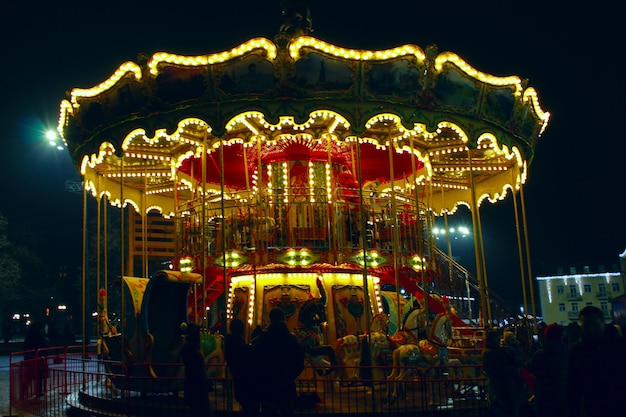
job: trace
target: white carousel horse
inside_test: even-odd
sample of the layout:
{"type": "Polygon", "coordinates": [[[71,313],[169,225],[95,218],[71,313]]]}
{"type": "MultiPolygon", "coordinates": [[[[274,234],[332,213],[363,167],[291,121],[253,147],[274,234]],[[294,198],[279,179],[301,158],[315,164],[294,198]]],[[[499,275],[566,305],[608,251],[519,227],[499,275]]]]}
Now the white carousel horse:
{"type": "MultiPolygon", "coordinates": [[[[452,320],[449,312],[438,314],[433,321],[428,332],[428,338],[419,340],[415,343],[410,343],[399,346],[392,353],[393,364],[392,371],[387,378],[388,383],[385,401],[391,404],[396,400],[403,381],[416,372],[420,378],[424,379],[435,374],[440,370],[436,367],[447,364],[449,360],[447,345],[452,333],[452,320]]],[[[431,401],[435,400],[432,393],[428,396],[431,401]]]]}
{"type": "Polygon", "coordinates": [[[342,365],[347,369],[352,370],[350,377],[357,380],[362,366],[375,365],[384,365],[383,353],[390,352],[397,347],[409,343],[417,343],[420,332],[424,331],[425,315],[424,310],[419,308],[410,311],[405,317],[401,330],[390,336],[387,333],[390,318],[385,314],[377,314],[372,319],[370,327],[371,332],[369,336],[365,334],[344,336],[336,341],[335,349],[342,365]],[[370,355],[363,355],[367,346],[370,355]]]}
{"type": "MultiPolygon", "coordinates": [[[[351,370],[350,374],[350,378],[354,379],[358,379],[359,375],[359,367],[361,363],[363,343],[367,339],[368,335],[364,333],[359,335],[354,334],[348,335],[337,339],[335,346],[336,355],[340,364],[344,366],[342,373],[344,377],[348,377],[347,370],[351,370]]],[[[386,334],[389,323],[389,319],[386,314],[380,313],[373,316],[370,325],[372,343],[374,350],[379,351],[379,347],[387,344],[386,340],[387,338],[386,334]]]]}

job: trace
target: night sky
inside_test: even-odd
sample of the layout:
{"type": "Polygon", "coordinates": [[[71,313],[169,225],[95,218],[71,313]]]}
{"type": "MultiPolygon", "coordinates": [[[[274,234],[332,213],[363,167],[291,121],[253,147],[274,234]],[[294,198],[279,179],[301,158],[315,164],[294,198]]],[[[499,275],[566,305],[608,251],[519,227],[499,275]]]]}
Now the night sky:
{"type": "MultiPolygon", "coordinates": [[[[501,76],[519,75],[538,91],[542,108],[552,114],[551,122],[537,146],[525,192],[534,276],[556,273],[556,267],[618,265],[618,255],[626,249],[623,188],[626,139],[621,124],[624,118],[626,89],[619,64],[624,36],[618,11],[600,2],[588,3],[586,9],[546,7],[544,1],[508,2],[482,2],[386,1],[378,3],[338,0],[310,2],[314,36],[341,47],[365,49],[384,49],[410,43],[423,47],[436,43],[441,51],[453,51],[479,71],[501,76]]],[[[2,42],[2,128],[0,163],[3,190],[0,207],[12,228],[19,227],[51,243],[48,256],[61,263],[80,258],[82,196],[65,191],[66,181],[80,179],[67,153],[55,151],[42,141],[45,130],[56,127],[60,102],[72,87],[92,87],[109,77],[126,60],[136,61],[138,54],[163,51],[186,55],[203,54],[230,49],[255,36],[274,37],[281,22],[279,1],[212,2],[139,2],[96,2],[70,3],[4,2],[0,9],[0,38],[2,42]]],[[[497,205],[486,204],[481,211],[486,244],[489,285],[507,298],[520,298],[519,269],[511,198],[497,205]]],[[[457,253],[472,252],[460,246],[457,253]]]]}

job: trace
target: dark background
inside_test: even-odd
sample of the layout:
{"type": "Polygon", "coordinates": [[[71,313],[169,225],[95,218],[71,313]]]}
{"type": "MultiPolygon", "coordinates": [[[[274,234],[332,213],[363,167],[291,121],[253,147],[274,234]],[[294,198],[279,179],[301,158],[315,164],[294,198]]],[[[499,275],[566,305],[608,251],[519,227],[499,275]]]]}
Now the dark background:
{"type": "MultiPolygon", "coordinates": [[[[559,266],[568,271],[570,266],[613,269],[626,246],[623,195],[625,136],[623,131],[625,86],[622,75],[623,27],[617,7],[603,2],[584,3],[584,8],[565,3],[559,7],[544,1],[508,2],[458,2],[386,1],[377,3],[339,0],[309,1],[315,37],[346,48],[384,49],[410,43],[423,47],[435,43],[441,51],[453,51],[481,72],[500,76],[519,75],[538,91],[542,108],[552,114],[551,122],[537,146],[525,192],[533,276],[554,274],[559,266]]],[[[0,19],[2,100],[0,150],[2,181],[0,212],[7,216],[12,233],[38,243],[43,258],[54,269],[59,265],[80,266],[82,195],[66,191],[67,180],[81,180],[67,153],[56,151],[42,140],[46,129],[56,128],[60,102],[73,87],[91,87],[106,79],[126,60],[136,61],[138,54],[164,51],[185,55],[204,54],[230,49],[255,36],[274,37],[281,23],[279,1],[181,2],[64,2],[60,3],[6,2],[0,7],[0,19]]],[[[510,198],[495,205],[485,203],[481,209],[486,247],[489,285],[494,291],[514,301],[522,298],[513,206],[510,198]]],[[[454,242],[453,252],[472,268],[471,244],[454,242]]],[[[449,221],[471,225],[462,214],[449,221]]]]}

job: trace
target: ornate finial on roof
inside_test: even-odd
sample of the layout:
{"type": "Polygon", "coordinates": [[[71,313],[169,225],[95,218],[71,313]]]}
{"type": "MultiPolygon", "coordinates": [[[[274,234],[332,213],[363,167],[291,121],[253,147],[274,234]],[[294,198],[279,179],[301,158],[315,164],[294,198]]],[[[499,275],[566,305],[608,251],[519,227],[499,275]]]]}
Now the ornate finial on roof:
{"type": "Polygon", "coordinates": [[[281,24],[280,31],[281,34],[287,34],[293,36],[307,35],[313,32],[311,15],[306,1],[298,0],[280,0],[281,12],[283,23],[281,24]]]}

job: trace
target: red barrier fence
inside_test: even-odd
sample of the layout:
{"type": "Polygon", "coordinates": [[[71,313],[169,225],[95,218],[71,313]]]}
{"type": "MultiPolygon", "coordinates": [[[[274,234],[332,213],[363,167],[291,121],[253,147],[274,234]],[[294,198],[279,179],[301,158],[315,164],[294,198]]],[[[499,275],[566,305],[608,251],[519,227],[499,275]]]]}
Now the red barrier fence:
{"type": "MultiPolygon", "coordinates": [[[[73,415],[80,414],[92,416],[169,416],[186,412],[182,389],[182,376],[156,379],[144,376],[132,376],[130,372],[122,374],[107,373],[107,369],[129,369],[125,364],[101,361],[97,356],[95,346],[89,346],[85,353],[80,346],[42,350],[35,352],[18,352],[12,355],[10,367],[10,410],[42,417],[66,417],[70,408],[73,415]]],[[[426,375],[415,368],[405,368],[406,374],[402,381],[389,380],[387,376],[391,373],[390,367],[377,367],[345,369],[341,367],[333,368],[331,373],[326,369],[307,366],[297,381],[298,395],[295,414],[305,416],[358,414],[364,416],[372,416],[388,412],[395,416],[412,415],[487,416],[486,382],[479,365],[448,365],[450,366],[429,368],[426,375]]],[[[225,378],[214,378],[209,381],[211,388],[210,393],[211,415],[239,415],[240,409],[234,398],[231,377],[225,372],[225,378]]],[[[180,368],[182,364],[158,364],[159,368],[170,366],[180,368]]],[[[134,368],[146,365],[132,364],[134,368]]]]}

